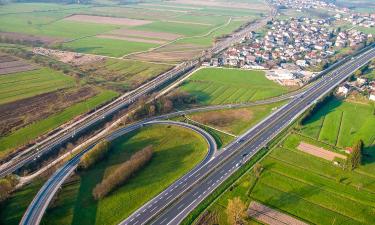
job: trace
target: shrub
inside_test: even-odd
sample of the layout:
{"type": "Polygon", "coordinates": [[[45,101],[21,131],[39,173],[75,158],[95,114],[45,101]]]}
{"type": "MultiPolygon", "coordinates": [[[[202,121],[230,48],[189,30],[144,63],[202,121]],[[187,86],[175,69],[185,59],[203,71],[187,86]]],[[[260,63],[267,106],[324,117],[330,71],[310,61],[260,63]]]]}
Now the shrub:
{"type": "Polygon", "coordinates": [[[93,147],[93,149],[83,155],[83,156],[80,160],[80,162],[78,166],[81,169],[87,169],[91,167],[91,166],[95,164],[99,161],[106,157],[106,156],[110,149],[110,143],[107,141],[102,141],[93,147]]]}
{"type": "Polygon", "coordinates": [[[114,171],[100,183],[96,185],[92,193],[94,198],[97,200],[101,199],[110,193],[114,189],[119,186],[124,184],[133,174],[139,170],[150,161],[152,156],[153,152],[152,146],[148,146],[132,155],[130,159],[123,163],[114,171]]]}

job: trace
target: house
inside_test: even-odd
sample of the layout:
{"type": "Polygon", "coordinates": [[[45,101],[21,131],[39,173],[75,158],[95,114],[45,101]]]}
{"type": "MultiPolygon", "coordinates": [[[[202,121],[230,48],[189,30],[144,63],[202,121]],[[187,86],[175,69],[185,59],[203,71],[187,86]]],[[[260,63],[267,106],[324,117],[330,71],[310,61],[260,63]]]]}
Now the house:
{"type": "Polygon", "coordinates": [[[350,89],[350,86],[347,84],[343,84],[345,85],[340,86],[337,91],[337,94],[341,95],[345,95],[345,96],[349,93],[350,89]]]}
{"type": "Polygon", "coordinates": [[[371,92],[369,96],[369,100],[374,101],[375,101],[375,92],[371,92]]]}

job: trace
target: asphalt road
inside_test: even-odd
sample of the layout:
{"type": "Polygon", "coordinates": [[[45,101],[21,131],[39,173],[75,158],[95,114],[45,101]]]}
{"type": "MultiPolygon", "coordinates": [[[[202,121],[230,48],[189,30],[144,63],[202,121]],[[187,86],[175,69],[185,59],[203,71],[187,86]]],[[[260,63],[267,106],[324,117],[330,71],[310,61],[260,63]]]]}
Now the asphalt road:
{"type": "MultiPolygon", "coordinates": [[[[24,215],[20,223],[22,225],[34,225],[39,224],[47,208],[53,197],[57,192],[60,187],[63,183],[73,172],[77,167],[79,163],[81,156],[85,153],[91,150],[96,143],[94,143],[75,156],[71,159],[61,168],[55,172],[43,186],[39,191],[29,206],[24,215]]],[[[208,133],[202,129],[193,125],[183,123],[174,121],[166,121],[154,120],[152,121],[143,121],[127,127],[118,130],[114,132],[110,135],[105,138],[109,141],[111,141],[125,134],[145,126],[156,124],[163,124],[179,126],[184,127],[193,131],[202,136],[206,141],[208,145],[208,151],[204,159],[196,167],[192,169],[189,173],[193,173],[210,160],[217,151],[217,146],[214,138],[208,133]]],[[[179,180],[175,182],[176,184],[179,180]]],[[[174,184],[170,185],[173,186],[174,184]]]]}
{"type": "Polygon", "coordinates": [[[333,90],[333,88],[346,79],[359,68],[375,57],[375,50],[373,46],[370,50],[362,53],[323,77],[313,85],[307,89],[305,93],[292,99],[289,103],[282,107],[251,129],[241,136],[222,151],[217,156],[194,172],[182,178],[179,183],[167,192],[163,192],[119,224],[124,225],[154,224],[167,225],[178,224],[204,199],[239,168],[253,156],[273,138],[324,95],[333,90]]]}
{"type": "MultiPolygon", "coordinates": [[[[74,137],[87,130],[96,124],[113,115],[121,109],[130,105],[139,99],[163,86],[170,81],[182,76],[186,75],[199,64],[199,60],[194,60],[182,63],[170,70],[136,89],[121,96],[115,100],[78,120],[64,127],[40,141],[34,145],[23,150],[13,155],[0,165],[0,178],[14,172],[23,166],[31,162],[35,159],[59,146],[64,143],[66,143],[74,137]]],[[[263,25],[271,18],[275,15],[276,11],[273,9],[271,16],[263,19],[257,23],[250,24],[248,27],[233,34],[229,37],[215,44],[209,51],[213,54],[217,54],[230,46],[234,43],[239,42],[252,30],[256,29],[260,26],[263,25]]]]}

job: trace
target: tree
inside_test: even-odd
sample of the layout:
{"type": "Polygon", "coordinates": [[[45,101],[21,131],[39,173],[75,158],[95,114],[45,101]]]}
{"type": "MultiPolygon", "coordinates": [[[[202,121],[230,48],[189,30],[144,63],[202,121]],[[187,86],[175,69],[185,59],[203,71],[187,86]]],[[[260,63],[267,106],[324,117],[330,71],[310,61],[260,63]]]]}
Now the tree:
{"type": "Polygon", "coordinates": [[[361,70],[357,70],[354,74],[356,77],[360,77],[362,75],[362,71],[361,70]]]}
{"type": "Polygon", "coordinates": [[[361,164],[362,160],[362,158],[363,142],[364,141],[360,140],[353,146],[352,151],[352,152],[348,160],[349,160],[350,165],[350,169],[352,170],[356,168],[361,164]]]}
{"type": "Polygon", "coordinates": [[[232,225],[234,225],[243,224],[243,220],[246,216],[246,209],[245,205],[238,196],[233,199],[229,199],[226,211],[228,218],[228,223],[232,225]]]}

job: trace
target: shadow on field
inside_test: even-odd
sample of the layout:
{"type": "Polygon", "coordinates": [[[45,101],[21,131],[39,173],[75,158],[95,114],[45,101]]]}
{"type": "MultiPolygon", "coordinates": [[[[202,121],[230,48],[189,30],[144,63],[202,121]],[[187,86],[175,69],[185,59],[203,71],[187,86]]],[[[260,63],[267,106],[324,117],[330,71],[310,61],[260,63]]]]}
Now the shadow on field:
{"type": "MultiPolygon", "coordinates": [[[[335,111],[335,109],[342,105],[343,101],[335,97],[332,97],[330,100],[319,108],[316,109],[312,116],[303,123],[303,125],[308,125],[306,124],[312,123],[318,121],[331,112],[335,111]]],[[[304,129],[303,127],[302,129],[304,129]]]]}
{"type": "Polygon", "coordinates": [[[375,161],[375,145],[371,145],[371,146],[364,147],[363,152],[364,157],[363,158],[363,163],[364,165],[374,163],[375,161]]]}
{"type": "Polygon", "coordinates": [[[210,100],[211,98],[212,97],[208,94],[202,91],[187,91],[194,96],[196,96],[197,99],[199,103],[203,104],[210,100]]]}

